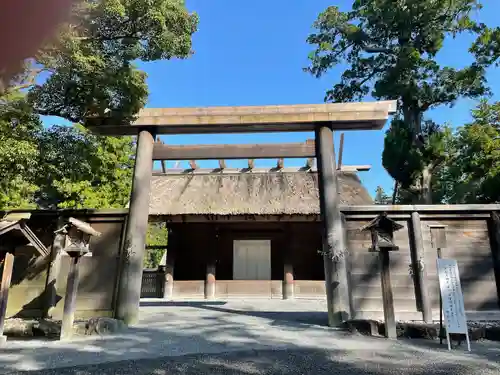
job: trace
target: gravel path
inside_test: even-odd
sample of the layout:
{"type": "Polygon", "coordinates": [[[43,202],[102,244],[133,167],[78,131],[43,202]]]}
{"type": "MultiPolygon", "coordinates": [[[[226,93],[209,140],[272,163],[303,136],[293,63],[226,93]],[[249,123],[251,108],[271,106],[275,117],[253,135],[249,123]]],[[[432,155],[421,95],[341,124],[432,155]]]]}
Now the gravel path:
{"type": "MultiPolygon", "coordinates": [[[[442,362],[436,362],[434,357],[411,356],[401,360],[400,356],[394,357],[387,355],[382,357],[361,358],[354,356],[350,353],[321,350],[284,350],[278,351],[262,350],[241,352],[221,353],[214,355],[192,355],[151,359],[134,360],[94,365],[36,371],[29,374],[52,375],[139,375],[153,374],[157,375],[192,374],[282,374],[339,374],[362,375],[402,374],[411,375],[421,374],[438,375],[462,375],[497,375],[500,371],[500,366],[470,359],[457,362],[456,359],[442,362]]],[[[11,372],[10,374],[24,374],[21,372],[11,372]]]]}
{"type": "Polygon", "coordinates": [[[472,343],[472,353],[464,353],[465,347],[456,348],[451,352],[436,342],[423,340],[403,340],[393,341],[347,334],[324,326],[326,318],[321,302],[311,301],[249,301],[186,303],[149,303],[142,307],[140,324],[120,335],[85,339],[69,343],[32,341],[8,342],[8,346],[0,350],[0,373],[18,374],[27,369],[40,374],[72,374],[76,375],[99,374],[153,374],[157,375],[218,373],[237,374],[332,374],[346,372],[350,374],[387,374],[404,372],[408,375],[419,374],[500,374],[500,344],[490,342],[472,343]]]}

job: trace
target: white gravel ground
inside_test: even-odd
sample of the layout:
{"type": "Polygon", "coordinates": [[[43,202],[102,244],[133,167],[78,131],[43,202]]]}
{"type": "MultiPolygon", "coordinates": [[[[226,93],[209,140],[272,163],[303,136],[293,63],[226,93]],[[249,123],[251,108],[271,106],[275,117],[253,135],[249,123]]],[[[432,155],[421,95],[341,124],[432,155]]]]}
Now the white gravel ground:
{"type": "Polygon", "coordinates": [[[321,303],[316,301],[247,300],[247,301],[184,303],[153,303],[141,309],[141,324],[120,335],[85,339],[69,343],[33,341],[9,341],[6,347],[0,349],[0,373],[14,373],[25,370],[43,370],[39,374],[158,374],[189,374],[214,373],[253,374],[277,373],[302,374],[340,373],[365,374],[399,373],[412,374],[500,374],[500,344],[490,342],[472,343],[472,353],[465,352],[463,346],[448,352],[445,345],[440,347],[438,342],[422,340],[405,340],[391,341],[383,339],[349,335],[321,325],[327,320],[321,303]]]}

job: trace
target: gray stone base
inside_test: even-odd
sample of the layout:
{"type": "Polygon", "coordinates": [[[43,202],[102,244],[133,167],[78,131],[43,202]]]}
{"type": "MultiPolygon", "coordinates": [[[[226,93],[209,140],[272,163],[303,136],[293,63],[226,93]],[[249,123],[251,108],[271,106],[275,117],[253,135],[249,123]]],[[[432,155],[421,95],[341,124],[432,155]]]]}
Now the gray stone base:
{"type": "MultiPolygon", "coordinates": [[[[16,319],[7,319],[5,323],[4,334],[9,337],[16,337],[20,338],[33,337],[43,337],[53,339],[59,339],[61,332],[61,321],[47,320],[31,320],[14,318],[16,319]]],[[[73,324],[73,337],[78,336],[105,335],[125,331],[126,325],[121,321],[110,318],[100,317],[98,318],[92,318],[87,320],[77,321],[73,324]]]]}
{"type": "MultiPolygon", "coordinates": [[[[397,322],[397,336],[400,337],[418,339],[435,339],[439,338],[439,324],[429,324],[417,322],[397,322]]],[[[500,341],[500,322],[468,322],[469,340],[474,341],[483,340],[500,341]]],[[[384,336],[385,332],[385,323],[374,320],[368,320],[358,319],[348,321],[343,324],[343,328],[351,332],[369,336],[384,336]]],[[[465,342],[465,336],[455,334],[451,334],[452,341],[465,342]]],[[[446,339],[446,331],[444,326],[443,329],[442,337],[446,339]]]]}

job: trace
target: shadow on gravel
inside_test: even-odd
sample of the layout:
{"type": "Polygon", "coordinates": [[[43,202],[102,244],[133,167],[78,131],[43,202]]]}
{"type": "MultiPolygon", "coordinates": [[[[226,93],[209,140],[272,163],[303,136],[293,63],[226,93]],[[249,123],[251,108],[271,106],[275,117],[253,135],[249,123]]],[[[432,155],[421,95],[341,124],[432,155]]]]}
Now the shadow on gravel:
{"type": "MultiPolygon", "coordinates": [[[[246,309],[242,310],[230,309],[223,307],[227,303],[223,301],[209,301],[205,302],[201,301],[177,301],[173,302],[165,301],[141,301],[141,306],[146,307],[190,307],[212,311],[245,316],[251,316],[255,317],[273,320],[277,321],[271,324],[286,325],[286,322],[301,323],[308,325],[328,326],[328,317],[326,311],[262,311],[263,310],[254,311],[246,309]]],[[[291,324],[295,326],[297,324],[291,324]]]]}
{"type": "Polygon", "coordinates": [[[224,302],[189,302],[173,303],[151,306],[146,302],[143,306],[144,316],[140,326],[130,328],[121,335],[79,340],[72,342],[28,342],[20,344],[8,341],[6,346],[0,349],[0,373],[11,374],[21,374],[23,370],[37,370],[30,374],[107,375],[132,375],[213,374],[336,374],[357,375],[402,373],[406,375],[429,374],[476,374],[487,375],[500,374],[500,345],[489,343],[473,343],[473,354],[463,354],[463,348],[448,352],[436,342],[423,340],[399,340],[391,343],[383,339],[358,336],[304,323],[304,316],[316,316],[312,313],[241,311],[224,307],[224,302]],[[275,319],[268,323],[257,319],[251,324],[242,324],[242,315],[251,315],[275,319]],[[193,307],[202,309],[203,313],[187,319],[181,306],[189,310],[193,307]],[[74,367],[77,363],[89,365],[74,367]]]}
{"type": "MultiPolygon", "coordinates": [[[[278,351],[269,350],[255,351],[244,351],[221,353],[215,355],[203,354],[151,359],[132,360],[96,365],[36,371],[29,374],[52,375],[141,375],[152,374],[156,375],[199,374],[224,374],[245,375],[268,374],[326,374],[371,375],[404,374],[411,375],[424,374],[435,375],[473,374],[489,375],[498,374],[499,367],[492,364],[479,363],[472,361],[465,361],[461,363],[434,363],[416,358],[408,358],[402,361],[390,356],[386,356],[356,361],[349,357],[349,353],[340,351],[329,351],[301,349],[290,349],[278,351]]],[[[11,375],[23,373],[21,372],[10,372],[11,375]]]]}

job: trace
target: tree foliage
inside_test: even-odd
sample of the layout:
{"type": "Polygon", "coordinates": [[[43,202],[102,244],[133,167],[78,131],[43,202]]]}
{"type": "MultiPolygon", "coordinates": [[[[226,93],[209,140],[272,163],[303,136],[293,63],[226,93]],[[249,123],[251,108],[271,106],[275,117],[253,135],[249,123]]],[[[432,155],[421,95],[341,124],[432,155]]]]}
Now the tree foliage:
{"type": "Polygon", "coordinates": [[[38,188],[35,181],[38,165],[39,148],[35,137],[42,128],[42,124],[37,115],[33,113],[32,109],[26,102],[22,94],[18,92],[11,92],[0,97],[0,209],[19,208],[31,208],[35,206],[34,195],[38,188]]]}
{"type": "Polygon", "coordinates": [[[447,145],[447,150],[450,156],[448,161],[437,177],[437,187],[436,192],[444,203],[491,203],[500,202],[500,192],[498,188],[500,184],[500,101],[490,104],[484,100],[472,111],[473,121],[457,129],[455,135],[447,145]]]}
{"type": "Polygon", "coordinates": [[[87,132],[82,126],[67,127],[63,126],[43,127],[39,117],[25,100],[22,94],[10,93],[8,97],[2,95],[0,109],[0,209],[44,207],[42,208],[103,208],[124,207],[129,197],[133,170],[134,143],[130,137],[117,138],[96,136],[87,132]]]}
{"type": "Polygon", "coordinates": [[[424,120],[425,111],[440,105],[452,105],[460,97],[479,98],[489,93],[485,78],[485,64],[475,62],[460,69],[439,66],[435,57],[441,49],[446,38],[465,32],[476,33],[484,32],[485,26],[474,21],[471,17],[472,12],[481,8],[478,0],[369,0],[353,0],[352,11],[342,12],[336,7],[330,7],[320,14],[314,25],[316,32],[309,36],[308,42],[316,48],[310,56],[311,64],[306,70],[318,78],[338,64],[348,64],[337,84],[326,93],[325,100],[338,102],[358,100],[369,94],[377,99],[398,100],[398,117],[387,134],[385,164],[390,174],[403,185],[415,187],[416,196],[429,202],[430,194],[428,190],[432,176],[426,175],[434,170],[436,166],[425,164],[429,157],[442,154],[442,146],[439,131],[430,134],[429,123],[424,120]],[[389,159],[389,155],[404,157],[409,159],[389,159]],[[410,150],[416,146],[420,150],[410,150]]]}
{"type": "Polygon", "coordinates": [[[488,66],[493,64],[498,65],[500,64],[500,27],[493,28],[489,28],[482,24],[482,31],[470,49],[470,50],[476,57],[478,63],[484,66],[488,66]]]}
{"type": "Polygon", "coordinates": [[[56,41],[42,49],[35,59],[40,73],[48,73],[48,77],[43,83],[30,88],[29,97],[38,113],[63,117],[73,122],[81,122],[85,116],[102,115],[109,111],[115,116],[125,119],[130,119],[144,106],[148,93],[146,82],[146,74],[138,69],[134,63],[139,60],[146,62],[178,57],[185,58],[191,54],[191,38],[197,27],[198,19],[195,14],[189,14],[182,0],[87,0],[75,2],[72,20],[61,28],[56,41]]]}
{"type": "Polygon", "coordinates": [[[156,268],[160,263],[161,259],[166,251],[166,247],[168,243],[168,229],[165,223],[155,222],[150,222],[148,226],[147,236],[146,241],[146,246],[147,252],[144,261],[144,268],[156,268]]]}
{"type": "Polygon", "coordinates": [[[316,46],[316,50],[310,55],[311,65],[307,70],[319,78],[335,65],[346,62],[349,66],[342,75],[340,82],[327,92],[326,100],[339,102],[359,99],[369,94],[378,99],[397,99],[406,122],[419,132],[423,113],[434,106],[453,103],[459,96],[478,97],[486,93],[484,69],[476,64],[458,70],[447,67],[440,67],[435,58],[447,36],[453,36],[464,31],[475,32],[479,27],[470,17],[471,11],[481,8],[477,0],[449,0],[445,1],[423,0],[354,0],[351,12],[340,12],[338,8],[333,6],[321,13],[314,25],[318,32],[309,36],[308,42],[316,46]]]}
{"type": "Polygon", "coordinates": [[[80,126],[43,128],[38,115],[50,115],[62,117],[76,123],[82,123],[85,117],[107,113],[125,120],[131,119],[146,103],[148,92],[145,73],[139,70],[134,63],[188,57],[192,52],[192,35],[197,30],[198,15],[188,13],[183,0],[82,0],[74,3],[72,17],[69,22],[61,26],[55,39],[44,46],[32,60],[27,62],[17,75],[10,78],[8,87],[2,91],[0,101],[0,209],[26,206],[83,208],[124,207],[129,197],[134,145],[131,138],[102,138],[89,133],[80,126]],[[27,99],[20,93],[22,89],[28,89],[27,99]]]}
{"type": "Polygon", "coordinates": [[[444,164],[448,158],[447,145],[452,135],[451,128],[443,127],[429,120],[423,122],[422,133],[423,143],[421,148],[413,148],[413,132],[401,118],[394,118],[384,140],[384,149],[382,155],[382,164],[394,180],[398,182],[398,194],[397,199],[399,203],[414,203],[423,202],[429,204],[433,202],[432,185],[434,172],[444,164]]]}
{"type": "Polygon", "coordinates": [[[38,184],[40,188],[38,199],[40,205],[46,207],[75,208],[116,208],[125,207],[130,195],[133,166],[134,144],[131,137],[123,137],[119,138],[95,136],[79,125],[71,127],[61,126],[53,126],[40,133],[38,138],[40,149],[39,170],[38,174],[39,178],[38,184]]]}

